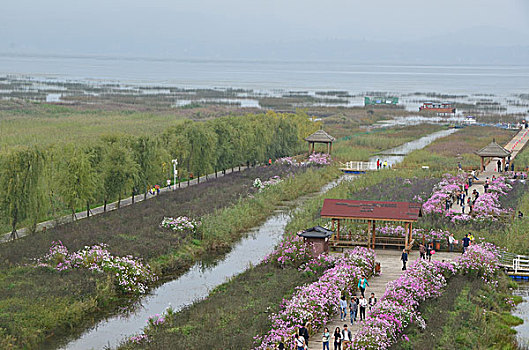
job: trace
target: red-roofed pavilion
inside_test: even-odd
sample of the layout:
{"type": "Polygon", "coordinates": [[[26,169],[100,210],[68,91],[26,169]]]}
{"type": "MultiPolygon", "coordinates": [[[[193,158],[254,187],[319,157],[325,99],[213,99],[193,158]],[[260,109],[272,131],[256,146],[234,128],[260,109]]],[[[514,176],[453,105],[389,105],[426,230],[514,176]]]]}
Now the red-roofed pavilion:
{"type": "Polygon", "coordinates": [[[406,230],[404,241],[398,238],[395,238],[402,241],[386,242],[385,245],[389,245],[404,246],[405,250],[410,250],[413,244],[412,233],[412,226],[422,215],[422,207],[421,203],[401,202],[373,201],[334,199],[325,199],[321,212],[321,218],[330,218],[332,221],[332,230],[336,232],[332,240],[333,246],[340,247],[355,245],[365,245],[374,248],[376,241],[376,221],[398,223],[403,223],[406,230]],[[367,223],[367,234],[366,241],[354,241],[341,239],[340,234],[340,223],[345,220],[355,221],[367,223]]]}

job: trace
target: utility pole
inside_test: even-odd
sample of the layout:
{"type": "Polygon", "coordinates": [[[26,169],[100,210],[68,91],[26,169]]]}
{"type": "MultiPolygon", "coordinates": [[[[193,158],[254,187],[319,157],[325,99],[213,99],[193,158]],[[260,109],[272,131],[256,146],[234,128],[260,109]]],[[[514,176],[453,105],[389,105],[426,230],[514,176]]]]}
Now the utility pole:
{"type": "Polygon", "coordinates": [[[178,171],[177,170],[178,161],[176,158],[172,160],[173,168],[173,173],[174,177],[173,184],[173,190],[176,190],[177,182],[177,175],[178,171]]]}

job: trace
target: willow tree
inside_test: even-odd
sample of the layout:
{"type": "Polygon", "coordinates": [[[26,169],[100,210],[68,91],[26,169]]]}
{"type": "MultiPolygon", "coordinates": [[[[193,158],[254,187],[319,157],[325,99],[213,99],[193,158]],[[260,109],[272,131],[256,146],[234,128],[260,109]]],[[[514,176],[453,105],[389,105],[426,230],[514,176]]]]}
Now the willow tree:
{"type": "Polygon", "coordinates": [[[17,225],[24,220],[38,215],[40,211],[43,191],[41,174],[43,173],[43,154],[39,150],[32,148],[20,148],[7,151],[0,160],[0,190],[2,193],[0,199],[0,208],[9,221],[12,230],[9,238],[14,239],[18,237],[17,230],[17,225]]]}
{"type": "Polygon", "coordinates": [[[107,145],[101,164],[102,168],[102,172],[104,199],[104,208],[106,211],[106,205],[109,199],[118,198],[117,208],[119,208],[121,200],[123,194],[125,194],[127,189],[131,189],[138,175],[139,168],[131,155],[131,151],[124,146],[121,142],[114,142],[107,145]]]}
{"type": "Polygon", "coordinates": [[[207,123],[196,122],[187,125],[185,131],[186,138],[189,145],[188,170],[194,173],[201,174],[199,173],[206,174],[212,171],[216,163],[216,154],[214,151],[216,144],[216,135],[212,130],[207,123]]]}
{"type": "Polygon", "coordinates": [[[79,147],[69,146],[64,149],[64,155],[60,160],[56,174],[57,192],[72,214],[72,219],[76,219],[75,215],[76,209],[86,204],[87,208],[87,216],[89,216],[89,204],[94,198],[97,186],[97,173],[93,168],[91,163],[90,156],[85,150],[79,147]]]}
{"type": "MultiPolygon", "coordinates": [[[[166,174],[164,174],[162,164],[170,161],[170,154],[162,148],[158,140],[152,137],[141,136],[137,138],[128,138],[128,145],[132,153],[133,160],[138,165],[138,176],[135,177],[134,189],[139,189],[141,186],[146,194],[149,185],[155,184],[162,180],[166,174]]],[[[136,190],[133,190],[133,197],[136,192],[136,190]]]]}

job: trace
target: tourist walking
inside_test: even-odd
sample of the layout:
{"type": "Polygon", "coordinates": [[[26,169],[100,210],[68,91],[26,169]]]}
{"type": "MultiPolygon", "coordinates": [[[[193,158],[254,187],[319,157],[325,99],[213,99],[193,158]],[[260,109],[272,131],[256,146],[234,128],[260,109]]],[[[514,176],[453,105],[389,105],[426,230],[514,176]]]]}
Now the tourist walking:
{"type": "Polygon", "coordinates": [[[330,350],[329,347],[330,333],[328,328],[326,327],[325,326],[324,331],[322,337],[323,350],[330,350]]]}
{"type": "Polygon", "coordinates": [[[448,238],[449,251],[452,252],[453,252],[453,248],[455,241],[455,239],[452,233],[451,233],[448,238]]]}
{"type": "Polygon", "coordinates": [[[351,324],[353,325],[356,320],[358,309],[358,300],[356,296],[355,295],[352,299],[351,297],[350,306],[350,314],[351,324]]]}
{"type": "Polygon", "coordinates": [[[497,162],[497,172],[501,172],[502,170],[501,162],[499,159],[497,162]]]}
{"type": "Polygon", "coordinates": [[[383,163],[383,168],[386,168],[388,165],[387,161],[385,160],[383,163]]]}
{"type": "Polygon", "coordinates": [[[371,293],[371,295],[368,301],[369,309],[370,311],[374,305],[377,303],[377,298],[376,298],[374,293],[371,293]]]}
{"type": "Polygon", "coordinates": [[[360,279],[358,283],[358,287],[361,293],[362,297],[366,298],[365,297],[365,290],[368,285],[369,287],[369,284],[365,276],[363,275],[360,279]]]}
{"type": "Polygon", "coordinates": [[[301,328],[300,326],[299,333],[299,335],[303,337],[304,338],[304,342],[307,347],[309,343],[309,333],[307,327],[306,329],[306,324],[303,324],[301,328]]]}
{"type": "Polygon", "coordinates": [[[380,168],[380,163],[381,165],[380,159],[377,159],[377,164],[376,162],[377,166],[377,170],[381,169],[380,168]]]}
{"type": "Polygon", "coordinates": [[[339,303],[340,309],[340,315],[341,321],[345,321],[346,316],[347,304],[346,298],[345,295],[342,295],[342,296],[339,303]]]}
{"type": "Polygon", "coordinates": [[[365,319],[365,312],[367,305],[368,307],[368,303],[367,299],[365,299],[363,295],[362,295],[359,300],[360,316],[360,321],[366,320],[365,319]]]}
{"type": "Polygon", "coordinates": [[[335,328],[334,337],[334,350],[341,350],[341,342],[342,336],[341,331],[339,327],[337,327],[335,328]]]}
{"type": "Polygon", "coordinates": [[[462,238],[463,246],[463,251],[462,253],[464,254],[470,245],[470,237],[469,239],[468,235],[467,233],[463,239],[462,238]]]}
{"type": "Polygon", "coordinates": [[[403,249],[401,256],[402,264],[403,264],[402,269],[403,271],[406,270],[406,266],[408,259],[408,252],[407,254],[406,249],[403,249]]]}
{"type": "Polygon", "coordinates": [[[344,324],[344,327],[342,331],[342,342],[344,350],[345,350],[350,343],[352,339],[352,334],[350,330],[348,328],[347,324],[344,324]]]}
{"type": "Polygon", "coordinates": [[[484,188],[484,193],[487,193],[487,191],[489,187],[490,181],[488,177],[487,177],[485,181],[484,188]]]}
{"type": "Polygon", "coordinates": [[[466,197],[467,195],[468,197],[468,193],[469,185],[468,183],[465,183],[464,188],[466,197]]]}
{"type": "Polygon", "coordinates": [[[426,251],[426,255],[428,259],[429,262],[431,262],[431,259],[434,252],[433,247],[433,243],[429,242],[426,251]]]}
{"type": "Polygon", "coordinates": [[[426,257],[426,249],[425,245],[421,243],[419,246],[420,258],[425,259],[426,257]]]}

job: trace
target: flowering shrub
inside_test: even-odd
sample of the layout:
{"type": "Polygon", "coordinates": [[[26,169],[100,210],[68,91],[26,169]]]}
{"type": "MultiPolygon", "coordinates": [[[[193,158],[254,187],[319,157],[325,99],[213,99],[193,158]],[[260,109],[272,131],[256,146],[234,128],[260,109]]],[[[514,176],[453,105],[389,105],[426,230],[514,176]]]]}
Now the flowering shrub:
{"type": "Polygon", "coordinates": [[[294,348],[292,336],[303,323],[310,322],[313,328],[321,327],[328,322],[333,315],[342,293],[351,294],[356,287],[359,277],[364,274],[368,275],[373,271],[375,255],[373,250],[361,247],[357,247],[351,251],[337,257],[334,261],[335,266],[327,270],[318,281],[298,288],[290,300],[284,300],[278,313],[270,316],[272,327],[268,333],[261,337],[256,337],[257,349],[262,350],[275,348],[276,343],[284,342],[287,348],[294,348]]]}
{"type": "Polygon", "coordinates": [[[265,189],[276,185],[282,182],[283,180],[278,176],[273,176],[268,180],[263,182],[260,178],[256,178],[253,183],[253,188],[258,188],[260,192],[261,191],[265,189]]]}
{"type": "Polygon", "coordinates": [[[403,330],[412,322],[418,323],[420,327],[425,328],[426,324],[417,310],[419,303],[427,299],[440,296],[447,283],[446,278],[457,273],[481,275],[486,281],[491,282],[498,269],[498,255],[497,250],[492,244],[480,244],[471,246],[461,258],[454,262],[443,262],[435,261],[430,263],[420,259],[413,263],[407,271],[396,280],[389,283],[384,294],[380,300],[368,313],[367,318],[354,338],[350,349],[386,349],[401,338],[403,330]]]}
{"type": "Polygon", "coordinates": [[[121,257],[112,256],[107,249],[105,244],[95,245],[91,247],[86,246],[85,248],[76,252],[69,253],[66,247],[60,242],[53,242],[48,253],[43,258],[38,260],[38,266],[48,266],[54,268],[59,271],[83,268],[93,271],[110,273],[115,278],[118,289],[126,293],[136,293],[140,294],[146,292],[148,284],[153,282],[157,279],[155,275],[150,269],[149,265],[145,264],[131,256],[121,257]]]}
{"type": "Polygon", "coordinates": [[[307,163],[307,165],[329,165],[331,162],[331,157],[329,154],[319,153],[314,153],[309,156],[307,163]]]}
{"type": "Polygon", "coordinates": [[[455,175],[448,174],[444,174],[442,180],[436,185],[432,194],[428,200],[423,204],[423,212],[426,214],[437,213],[441,214],[444,212],[445,204],[445,200],[453,195],[452,194],[459,190],[462,190],[465,183],[466,183],[466,179],[465,175],[461,174],[455,175]]]}
{"type": "Polygon", "coordinates": [[[293,166],[304,166],[317,165],[315,166],[323,165],[327,165],[331,164],[331,157],[329,154],[319,153],[314,153],[310,155],[306,161],[298,161],[293,157],[286,157],[280,158],[275,161],[276,163],[281,164],[293,166]]]}
{"type": "MultiPolygon", "coordinates": [[[[422,238],[424,234],[424,238],[428,241],[434,240],[441,241],[447,240],[450,235],[450,232],[445,230],[436,230],[412,229],[412,237],[416,239],[422,238]]],[[[377,227],[376,232],[377,236],[402,237],[404,237],[406,232],[405,228],[399,225],[394,226],[386,225],[387,226],[377,227]]]]}
{"type": "Polygon", "coordinates": [[[195,232],[202,222],[196,221],[185,216],[180,216],[176,218],[168,217],[164,217],[160,226],[164,228],[168,228],[173,230],[177,232],[182,232],[187,230],[195,232]]]}
{"type": "Polygon", "coordinates": [[[150,316],[148,319],[148,321],[149,325],[153,326],[153,327],[161,325],[165,323],[165,317],[164,315],[156,314],[154,316],[150,316]]]}
{"type": "Polygon", "coordinates": [[[499,177],[491,181],[489,185],[488,192],[480,195],[475,202],[472,213],[468,214],[464,214],[451,209],[445,210],[445,201],[456,193],[454,192],[463,190],[466,179],[463,174],[455,175],[445,174],[441,182],[437,185],[429,199],[423,205],[423,212],[426,214],[438,214],[443,215],[453,223],[474,221],[497,220],[497,217],[509,212],[509,210],[501,208],[500,197],[505,195],[513,188],[504,177],[499,177]]]}
{"type": "Polygon", "coordinates": [[[129,339],[130,342],[136,344],[143,344],[149,341],[149,339],[147,335],[145,334],[141,334],[139,335],[131,336],[129,339]]]}
{"type": "Polygon", "coordinates": [[[285,239],[280,242],[275,250],[264,259],[265,262],[272,262],[283,268],[288,267],[298,267],[304,263],[308,263],[312,258],[311,251],[311,247],[305,244],[303,238],[296,235],[287,235],[285,239]]]}
{"type": "Polygon", "coordinates": [[[275,161],[276,163],[281,164],[292,166],[298,166],[301,164],[299,163],[298,163],[294,157],[282,157],[284,158],[280,158],[275,161]]]}

